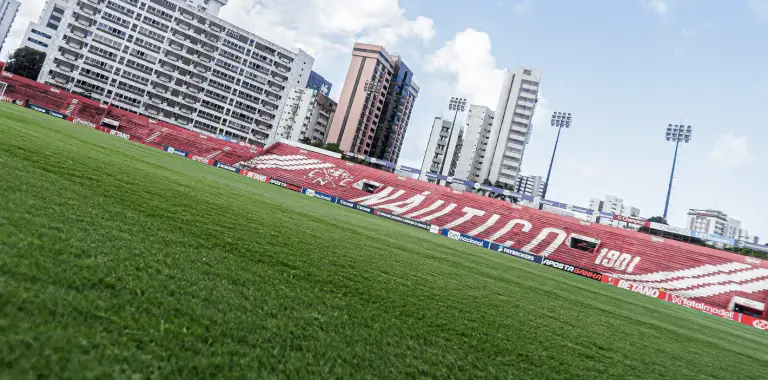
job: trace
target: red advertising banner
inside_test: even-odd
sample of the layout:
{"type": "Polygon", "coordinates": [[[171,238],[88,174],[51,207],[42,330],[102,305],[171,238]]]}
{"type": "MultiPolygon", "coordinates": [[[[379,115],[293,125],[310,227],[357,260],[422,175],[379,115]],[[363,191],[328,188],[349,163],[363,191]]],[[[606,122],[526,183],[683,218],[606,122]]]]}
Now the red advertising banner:
{"type": "Polygon", "coordinates": [[[635,217],[619,215],[615,215],[614,214],[613,219],[621,222],[625,222],[631,224],[638,225],[644,227],[650,227],[650,222],[644,219],[635,217]]]}
{"type": "Polygon", "coordinates": [[[628,290],[651,297],[656,298],[663,300],[667,300],[667,292],[661,289],[651,287],[632,283],[618,278],[603,275],[602,282],[621,288],[628,290]]]}
{"type": "Polygon", "coordinates": [[[768,331],[768,321],[760,319],[747,315],[743,314],[741,317],[741,323],[750,326],[763,330],[768,331]]]}

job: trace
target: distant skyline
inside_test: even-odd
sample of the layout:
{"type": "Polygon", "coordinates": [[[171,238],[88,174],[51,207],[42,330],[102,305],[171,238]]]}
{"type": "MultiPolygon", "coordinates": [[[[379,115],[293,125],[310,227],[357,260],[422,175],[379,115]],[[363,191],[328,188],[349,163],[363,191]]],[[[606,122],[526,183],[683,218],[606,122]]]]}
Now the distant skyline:
{"type": "MultiPolygon", "coordinates": [[[[768,162],[768,151],[758,148],[768,138],[761,107],[768,102],[768,69],[765,65],[768,27],[768,1],[736,0],[729,2],[705,2],[690,0],[590,0],[571,2],[549,0],[489,1],[425,0],[230,0],[220,13],[224,19],[287,47],[302,47],[316,58],[314,70],[334,84],[331,97],[338,100],[354,41],[380,44],[405,58],[421,90],[412,115],[401,158],[403,164],[420,168],[433,118],[447,113],[447,102],[452,95],[466,97],[470,103],[495,107],[503,70],[522,65],[543,70],[540,93],[532,137],[522,165],[522,174],[545,176],[556,132],[548,123],[552,110],[573,112],[573,127],[563,132],[547,198],[584,206],[594,197],[613,195],[642,210],[642,217],[662,215],[674,146],[663,139],[667,124],[681,122],[694,126],[693,142],[681,147],[669,214],[670,224],[685,227],[688,208],[718,209],[741,221],[744,229],[768,241],[768,207],[761,196],[768,193],[764,164],[768,162]]],[[[36,20],[46,0],[24,0],[0,58],[17,47],[29,20],[36,20]]]]}

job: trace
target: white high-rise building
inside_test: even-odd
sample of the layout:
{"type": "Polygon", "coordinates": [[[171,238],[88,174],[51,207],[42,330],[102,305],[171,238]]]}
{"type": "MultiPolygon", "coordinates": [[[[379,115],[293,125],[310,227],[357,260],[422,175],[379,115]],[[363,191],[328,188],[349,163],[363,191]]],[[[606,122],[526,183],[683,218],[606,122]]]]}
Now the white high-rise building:
{"type": "Polygon", "coordinates": [[[20,2],[16,0],[0,0],[0,51],[3,48],[5,40],[18,11],[19,5],[20,7],[20,2]]]}
{"type": "Polygon", "coordinates": [[[467,149],[462,154],[458,164],[457,177],[467,175],[468,179],[482,183],[487,179],[493,184],[500,183],[510,188],[514,188],[519,174],[526,145],[530,138],[533,118],[541,76],[541,70],[519,67],[513,72],[509,71],[505,72],[500,95],[496,110],[492,111],[486,107],[472,105],[468,119],[467,149]]]}
{"type": "Polygon", "coordinates": [[[542,197],[544,189],[546,183],[541,176],[524,176],[522,175],[518,177],[517,183],[515,189],[516,192],[534,197],[542,197]]]}
{"type": "Polygon", "coordinates": [[[485,153],[487,149],[491,127],[493,123],[495,114],[490,108],[480,105],[470,105],[466,121],[466,132],[457,164],[455,177],[459,179],[464,179],[482,183],[483,181],[479,179],[479,175],[485,153]]]}
{"type": "Polygon", "coordinates": [[[501,93],[495,114],[495,118],[491,128],[487,150],[483,157],[481,169],[479,176],[481,180],[487,178],[492,183],[500,182],[509,186],[515,186],[522,162],[525,148],[530,138],[533,118],[541,76],[541,70],[518,67],[515,72],[505,72],[501,93]]]}
{"type": "MultiPolygon", "coordinates": [[[[101,102],[207,134],[220,135],[255,144],[264,144],[274,139],[285,99],[292,87],[305,87],[314,59],[302,50],[294,52],[221,20],[215,15],[228,0],[193,0],[184,2],[172,0],[112,0],[96,1],[82,0],[69,3],[61,15],[38,81],[70,91],[84,93],[101,102]]],[[[52,13],[58,15],[55,4],[52,13]]]]}
{"type": "Polygon", "coordinates": [[[75,0],[47,0],[40,15],[37,22],[30,22],[28,25],[21,43],[21,47],[28,47],[42,52],[47,53],[59,28],[62,23],[65,11],[75,0]]]}
{"type": "MultiPolygon", "coordinates": [[[[454,176],[458,159],[458,154],[462,149],[463,141],[463,127],[458,122],[451,132],[452,122],[441,117],[435,117],[427,146],[421,168],[422,172],[426,172],[437,173],[446,176],[454,176]]],[[[419,178],[425,181],[434,182],[438,181],[429,178],[423,174],[419,178]]],[[[441,184],[445,184],[445,181],[440,181],[441,184]]]]}
{"type": "Polygon", "coordinates": [[[707,210],[690,209],[688,213],[687,226],[689,229],[697,232],[715,235],[732,239],[739,239],[741,235],[741,221],[730,217],[724,212],[717,210],[705,209],[707,210]]]}
{"type": "MultiPolygon", "coordinates": [[[[597,211],[618,215],[633,217],[640,217],[640,209],[625,205],[623,199],[607,194],[603,200],[596,198],[591,198],[589,204],[588,208],[597,211]]],[[[596,222],[604,225],[608,225],[616,227],[625,228],[631,227],[636,228],[634,225],[604,217],[600,217],[599,215],[588,216],[587,220],[596,222]]]]}
{"type": "Polygon", "coordinates": [[[276,137],[298,142],[306,138],[313,142],[325,142],[330,123],[334,115],[338,104],[317,90],[306,88],[294,87],[287,98],[283,113],[279,122],[276,137]]]}

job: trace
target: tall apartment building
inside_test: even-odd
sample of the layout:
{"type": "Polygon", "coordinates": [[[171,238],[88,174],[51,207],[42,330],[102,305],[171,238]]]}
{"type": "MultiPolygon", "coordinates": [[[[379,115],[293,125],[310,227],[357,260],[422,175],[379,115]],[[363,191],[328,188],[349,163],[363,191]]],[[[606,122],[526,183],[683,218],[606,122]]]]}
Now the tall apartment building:
{"type": "MultiPolygon", "coordinates": [[[[479,115],[475,116],[476,129],[469,122],[468,133],[473,134],[466,140],[474,139],[474,134],[478,134],[476,150],[467,150],[461,154],[459,173],[467,173],[476,182],[483,182],[487,179],[494,185],[497,181],[513,189],[516,185],[526,145],[529,141],[532,127],[531,123],[535,109],[541,76],[541,71],[532,68],[518,67],[515,72],[505,71],[500,97],[495,112],[491,115],[493,119],[489,129],[485,123],[491,120],[479,115]],[[487,128],[487,144],[479,144],[480,141],[484,141],[487,128]]],[[[477,108],[478,113],[484,112],[477,108]]]]}
{"type": "MultiPolygon", "coordinates": [[[[640,209],[625,205],[623,199],[607,194],[603,200],[596,198],[591,198],[589,204],[589,209],[599,211],[616,215],[620,215],[634,217],[640,217],[640,209]]],[[[586,219],[602,224],[623,228],[631,226],[624,222],[620,222],[611,218],[596,216],[591,216],[586,219]]]]}
{"type": "Polygon", "coordinates": [[[522,176],[518,176],[517,183],[515,189],[516,192],[534,197],[542,197],[546,181],[540,176],[522,176]]]}
{"type": "Polygon", "coordinates": [[[337,104],[325,95],[313,89],[307,88],[294,87],[288,95],[278,127],[276,137],[298,142],[308,138],[312,143],[325,141],[328,128],[336,110],[337,104]]]}
{"type": "MultiPolygon", "coordinates": [[[[426,172],[436,173],[446,176],[454,176],[459,153],[462,149],[463,126],[457,124],[451,132],[452,121],[437,117],[434,120],[421,169],[422,173],[426,172]]],[[[429,182],[435,183],[437,180],[429,178],[425,175],[421,174],[420,179],[429,182]]],[[[445,180],[440,182],[445,185],[445,180]]]]}
{"type": "Polygon", "coordinates": [[[327,81],[324,77],[314,71],[311,71],[308,80],[307,84],[307,88],[315,90],[321,93],[326,96],[330,96],[330,93],[332,86],[331,82],[327,81]]]}
{"type": "Polygon", "coordinates": [[[728,216],[726,213],[719,210],[705,209],[707,210],[693,209],[689,209],[687,220],[687,227],[691,230],[702,233],[710,234],[737,240],[742,235],[741,230],[741,221],[728,216]]]}
{"type": "Polygon", "coordinates": [[[219,19],[216,15],[227,0],[190,0],[183,2],[164,0],[80,0],[64,9],[38,81],[71,91],[84,92],[104,103],[204,133],[219,135],[256,144],[264,144],[274,138],[285,99],[292,87],[305,87],[314,59],[303,51],[293,52],[219,19]]]}
{"type": "Polygon", "coordinates": [[[65,11],[75,0],[47,0],[39,17],[37,22],[30,22],[28,25],[21,43],[21,47],[28,47],[42,52],[47,53],[50,46],[62,22],[65,11]]]}
{"type": "Polygon", "coordinates": [[[0,0],[0,51],[3,48],[5,40],[18,11],[19,5],[20,7],[20,2],[16,0],[0,0]]]}
{"type": "Polygon", "coordinates": [[[467,115],[466,122],[466,133],[464,136],[463,146],[460,152],[456,170],[455,177],[459,179],[464,179],[476,182],[483,182],[480,178],[480,171],[487,148],[490,137],[491,127],[494,121],[495,114],[490,108],[480,105],[470,105],[467,115]]]}
{"type": "Polygon", "coordinates": [[[386,96],[379,126],[374,134],[373,147],[369,155],[375,158],[385,160],[397,164],[414,105],[419,93],[419,88],[413,80],[413,73],[399,56],[393,56],[394,72],[389,91],[386,96]]]}
{"type": "Polygon", "coordinates": [[[327,142],[339,144],[341,150],[385,160],[397,163],[413,106],[419,90],[418,86],[411,80],[413,75],[400,57],[391,56],[382,46],[357,43],[353,47],[352,57],[339,102],[337,112],[328,135],[327,142]]]}

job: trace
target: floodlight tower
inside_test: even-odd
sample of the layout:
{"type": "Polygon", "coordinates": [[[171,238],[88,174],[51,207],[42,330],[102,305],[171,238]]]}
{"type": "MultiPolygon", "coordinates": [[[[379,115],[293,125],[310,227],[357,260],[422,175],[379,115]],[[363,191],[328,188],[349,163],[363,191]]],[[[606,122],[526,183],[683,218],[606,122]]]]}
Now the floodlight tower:
{"type": "Polygon", "coordinates": [[[675,141],[675,150],[670,178],[663,215],[663,219],[666,220],[668,213],[668,209],[671,193],[679,147],[680,143],[689,143],[692,135],[692,128],[690,125],[686,126],[682,124],[678,125],[669,124],[666,130],[666,141],[675,141]]]}
{"type": "Polygon", "coordinates": [[[553,112],[551,120],[551,126],[558,128],[558,131],[552,156],[543,190],[542,199],[546,199],[547,192],[550,181],[550,177],[559,141],[561,130],[564,128],[570,128],[572,121],[572,117],[571,113],[559,112],[553,112]]]}

